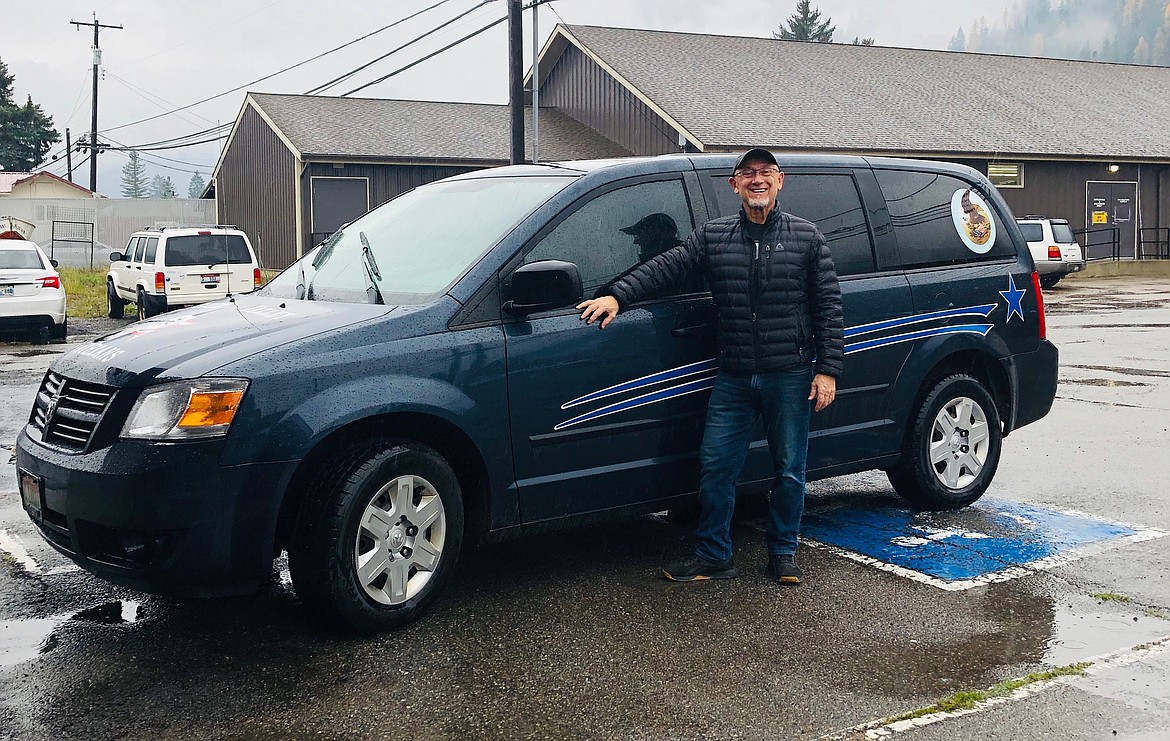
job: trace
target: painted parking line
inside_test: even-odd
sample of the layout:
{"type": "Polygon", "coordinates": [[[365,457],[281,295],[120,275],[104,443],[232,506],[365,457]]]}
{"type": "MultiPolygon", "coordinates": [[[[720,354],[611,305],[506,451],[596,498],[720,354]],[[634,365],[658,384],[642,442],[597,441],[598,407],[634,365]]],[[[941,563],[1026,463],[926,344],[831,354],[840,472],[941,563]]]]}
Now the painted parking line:
{"type": "Polygon", "coordinates": [[[1029,575],[1128,543],[1139,542],[1167,536],[1167,532],[1154,528],[1107,520],[1080,512],[1050,509],[987,497],[969,507],[951,512],[919,512],[906,508],[868,508],[860,505],[805,512],[801,530],[807,544],[950,592],[1029,575]]]}
{"type": "Polygon", "coordinates": [[[12,535],[4,529],[0,529],[0,553],[7,553],[12,559],[28,573],[36,575],[52,575],[80,571],[80,567],[71,563],[63,566],[45,569],[31,556],[18,537],[12,535]]]}

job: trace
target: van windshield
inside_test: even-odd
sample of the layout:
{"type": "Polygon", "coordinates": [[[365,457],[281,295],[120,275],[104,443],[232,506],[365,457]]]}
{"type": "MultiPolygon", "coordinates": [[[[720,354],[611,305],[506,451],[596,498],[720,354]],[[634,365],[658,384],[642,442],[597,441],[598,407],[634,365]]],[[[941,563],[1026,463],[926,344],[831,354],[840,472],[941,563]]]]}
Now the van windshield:
{"type": "Polygon", "coordinates": [[[390,201],[344,227],[265,286],[260,293],[277,297],[346,302],[368,302],[374,295],[387,304],[415,304],[433,301],[474,265],[523,218],[571,182],[573,177],[493,177],[476,179],[442,181],[421,186],[390,201]]]}

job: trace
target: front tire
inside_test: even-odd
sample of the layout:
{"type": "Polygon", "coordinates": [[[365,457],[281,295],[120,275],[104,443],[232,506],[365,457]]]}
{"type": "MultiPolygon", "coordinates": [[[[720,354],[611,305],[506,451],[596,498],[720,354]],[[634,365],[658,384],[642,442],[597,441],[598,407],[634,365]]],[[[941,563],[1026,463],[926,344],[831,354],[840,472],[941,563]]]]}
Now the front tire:
{"type": "Polygon", "coordinates": [[[448,579],[459,556],[464,524],[462,495],[456,473],[441,455],[429,446],[401,440],[373,440],[342,453],[339,464],[331,471],[323,472],[309,488],[305,505],[299,515],[288,562],[295,589],[304,603],[328,625],[369,635],[405,625],[419,617],[448,579]]]}
{"type": "Polygon", "coordinates": [[[117,293],[112,281],[107,281],[107,312],[109,318],[120,319],[124,317],[126,301],[120,298],[117,293]]]}
{"type": "Polygon", "coordinates": [[[992,396],[978,380],[966,374],[955,374],[939,380],[923,399],[906,434],[900,462],[888,472],[889,480],[898,493],[916,507],[927,510],[957,509],[975,502],[988,488],[996,470],[1000,456],[1002,433],[1000,419],[992,396]]]}

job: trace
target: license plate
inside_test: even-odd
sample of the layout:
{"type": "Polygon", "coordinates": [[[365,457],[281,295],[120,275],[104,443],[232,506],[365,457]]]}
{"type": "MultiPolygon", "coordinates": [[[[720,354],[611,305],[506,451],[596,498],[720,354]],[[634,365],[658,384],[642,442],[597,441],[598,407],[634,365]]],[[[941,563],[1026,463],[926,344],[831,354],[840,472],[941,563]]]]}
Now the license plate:
{"type": "Polygon", "coordinates": [[[201,278],[203,284],[218,284],[220,277],[219,275],[202,275],[201,278]]]}
{"type": "Polygon", "coordinates": [[[11,296],[15,294],[15,285],[6,284],[4,285],[0,285],[0,295],[7,296],[11,296]]]}
{"type": "Polygon", "coordinates": [[[19,485],[23,506],[33,520],[39,522],[42,518],[42,487],[40,478],[24,470],[18,470],[19,485]]]}

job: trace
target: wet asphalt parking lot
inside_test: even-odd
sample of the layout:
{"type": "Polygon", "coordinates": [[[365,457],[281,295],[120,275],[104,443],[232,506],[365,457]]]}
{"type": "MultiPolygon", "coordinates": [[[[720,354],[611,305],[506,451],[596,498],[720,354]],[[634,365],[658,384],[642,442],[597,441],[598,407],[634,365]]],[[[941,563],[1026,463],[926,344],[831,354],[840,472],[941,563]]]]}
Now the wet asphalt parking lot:
{"type": "Polygon", "coordinates": [[[998,474],[984,500],[961,512],[916,515],[904,509],[880,472],[812,483],[804,531],[817,533],[800,551],[807,583],[780,589],[765,578],[762,535],[748,510],[735,527],[739,580],[676,586],[658,578],[658,566],[686,551],[686,530],[653,516],[481,549],[468,556],[455,581],[421,622],[382,637],[352,639],[322,630],[307,617],[281,572],[255,597],[213,601],[169,601],[121,590],[77,570],[42,542],[22,510],[8,450],[25,420],[45,366],[69,345],[0,344],[0,567],[0,738],[226,737],[624,739],[711,738],[1170,738],[1170,536],[1170,493],[1170,279],[1083,279],[1066,281],[1047,294],[1049,336],[1061,350],[1060,388],[1051,414],[1007,437],[998,474]],[[939,714],[935,704],[967,699],[972,709],[939,714]]]}

